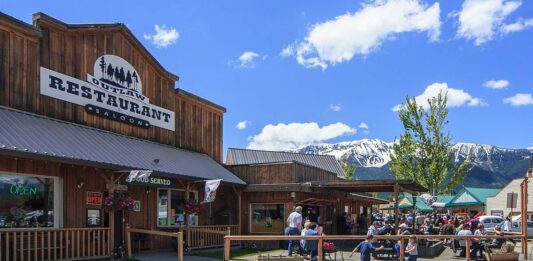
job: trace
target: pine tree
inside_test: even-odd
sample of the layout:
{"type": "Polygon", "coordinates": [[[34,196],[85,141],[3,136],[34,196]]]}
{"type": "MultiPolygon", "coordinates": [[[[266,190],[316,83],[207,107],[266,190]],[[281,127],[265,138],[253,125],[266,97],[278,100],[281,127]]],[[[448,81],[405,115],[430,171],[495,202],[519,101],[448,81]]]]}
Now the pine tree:
{"type": "Polygon", "coordinates": [[[353,177],[356,170],[356,165],[353,164],[349,165],[348,162],[348,154],[344,154],[341,159],[341,166],[344,172],[346,181],[347,180],[353,180],[353,177]]]}
{"type": "Polygon", "coordinates": [[[137,92],[138,77],[135,70],[134,72],[133,70],[133,74],[132,77],[134,80],[134,88],[137,92]]]}
{"type": "Polygon", "coordinates": [[[394,143],[391,158],[390,168],[397,179],[409,179],[414,181],[427,188],[432,195],[442,192],[449,192],[462,181],[471,169],[470,156],[458,167],[454,162],[454,155],[456,151],[452,148],[450,132],[445,133],[444,127],[448,122],[447,118],[448,110],[446,106],[447,102],[447,97],[441,93],[439,95],[428,100],[429,104],[429,109],[427,110],[417,104],[416,99],[407,97],[406,102],[401,108],[399,112],[399,116],[404,128],[404,132],[400,137],[399,141],[394,143]]]}
{"type": "Polygon", "coordinates": [[[102,56],[100,60],[100,64],[99,64],[101,69],[102,75],[104,78],[106,74],[106,65],[104,57],[102,56]]]}
{"type": "Polygon", "coordinates": [[[120,79],[120,83],[123,84],[125,81],[125,77],[126,79],[124,70],[121,66],[120,70],[119,79],[120,79]]]}
{"type": "Polygon", "coordinates": [[[114,74],[114,70],[112,64],[108,64],[107,69],[107,74],[109,79],[111,79],[112,78],[114,74]]]}
{"type": "Polygon", "coordinates": [[[128,69],[126,76],[126,81],[128,89],[129,89],[130,86],[132,82],[132,77],[130,72],[128,69]]]}
{"type": "Polygon", "coordinates": [[[114,72],[114,81],[117,83],[121,82],[120,81],[120,72],[118,67],[119,66],[115,67],[114,72]]]}

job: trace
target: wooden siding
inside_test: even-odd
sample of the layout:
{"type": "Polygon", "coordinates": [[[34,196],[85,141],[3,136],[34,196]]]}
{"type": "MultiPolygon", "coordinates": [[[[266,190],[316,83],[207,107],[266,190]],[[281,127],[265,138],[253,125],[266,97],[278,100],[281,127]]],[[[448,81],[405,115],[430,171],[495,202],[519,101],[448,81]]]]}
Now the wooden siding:
{"type": "Polygon", "coordinates": [[[222,163],[222,139],[223,109],[183,92],[175,91],[175,78],[163,71],[145,50],[136,42],[131,34],[122,27],[99,29],[65,29],[49,21],[37,20],[43,35],[27,33],[28,29],[6,19],[0,19],[0,105],[44,115],[62,120],[68,121],[156,142],[205,153],[217,161],[222,163]],[[135,67],[143,83],[143,94],[150,99],[150,103],[175,112],[175,132],[153,126],[148,130],[86,113],[83,106],[40,95],[39,70],[40,66],[80,79],[85,80],[88,74],[93,74],[93,66],[96,58],[105,54],[112,54],[122,57],[135,67]]]}
{"type": "Polygon", "coordinates": [[[248,184],[265,184],[288,183],[298,183],[314,181],[331,181],[338,180],[337,176],[333,173],[315,167],[293,162],[286,162],[284,163],[258,164],[256,165],[232,165],[226,166],[229,170],[248,184]]]}

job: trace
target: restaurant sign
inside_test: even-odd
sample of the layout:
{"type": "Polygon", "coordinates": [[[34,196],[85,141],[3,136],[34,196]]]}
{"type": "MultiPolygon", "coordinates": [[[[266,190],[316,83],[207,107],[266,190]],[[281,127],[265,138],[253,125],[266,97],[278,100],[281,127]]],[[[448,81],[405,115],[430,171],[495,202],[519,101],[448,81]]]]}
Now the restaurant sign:
{"type": "Polygon", "coordinates": [[[126,179],[126,183],[130,185],[135,185],[152,187],[165,188],[176,188],[176,180],[172,178],[149,176],[151,177],[145,177],[129,179],[126,179]]]}
{"type": "Polygon", "coordinates": [[[140,127],[147,128],[152,125],[174,131],[175,127],[175,116],[173,111],[150,104],[148,97],[142,95],[142,83],[139,75],[133,66],[120,57],[113,55],[103,55],[98,58],[94,65],[94,76],[87,73],[87,81],[80,80],[64,74],[42,67],[40,69],[40,93],[43,95],[84,106],[87,112],[96,115],[140,127]]]}

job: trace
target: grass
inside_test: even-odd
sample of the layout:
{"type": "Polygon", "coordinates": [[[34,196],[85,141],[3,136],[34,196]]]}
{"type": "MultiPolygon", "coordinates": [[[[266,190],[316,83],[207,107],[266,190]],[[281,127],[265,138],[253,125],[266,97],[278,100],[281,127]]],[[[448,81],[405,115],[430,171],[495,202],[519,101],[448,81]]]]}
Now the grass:
{"type": "MultiPolygon", "coordinates": [[[[273,250],[258,250],[234,248],[232,248],[231,251],[231,259],[234,260],[247,259],[245,258],[249,257],[257,256],[259,251],[261,254],[278,253],[282,250],[275,249],[273,250]]],[[[215,249],[217,250],[205,251],[192,251],[191,256],[198,256],[216,259],[223,259],[224,257],[224,250],[222,249],[215,249]]]]}

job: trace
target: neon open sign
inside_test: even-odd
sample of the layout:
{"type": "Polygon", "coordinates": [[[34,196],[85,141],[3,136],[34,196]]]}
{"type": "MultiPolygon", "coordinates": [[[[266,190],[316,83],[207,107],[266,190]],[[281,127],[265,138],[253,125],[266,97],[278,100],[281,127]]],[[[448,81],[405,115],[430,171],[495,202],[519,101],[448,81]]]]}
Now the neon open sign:
{"type": "Polygon", "coordinates": [[[9,190],[12,195],[31,196],[36,195],[38,190],[37,189],[35,186],[30,185],[18,184],[13,184],[15,185],[11,185],[9,190]]]}

